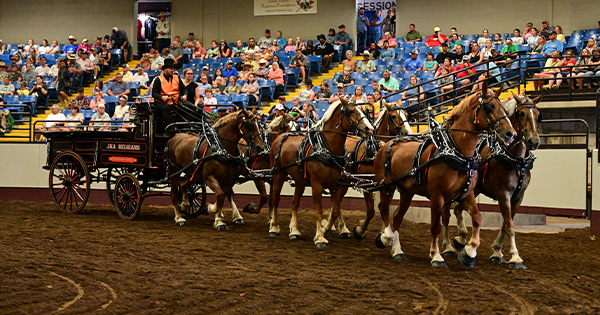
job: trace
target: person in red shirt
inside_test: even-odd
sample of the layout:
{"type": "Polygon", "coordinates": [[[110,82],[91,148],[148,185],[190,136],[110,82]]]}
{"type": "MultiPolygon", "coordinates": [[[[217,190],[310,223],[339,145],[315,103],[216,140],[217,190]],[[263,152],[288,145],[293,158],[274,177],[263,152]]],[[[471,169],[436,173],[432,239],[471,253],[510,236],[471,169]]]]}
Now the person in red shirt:
{"type": "Polygon", "coordinates": [[[435,26],[434,30],[434,34],[432,35],[426,40],[425,45],[428,47],[434,47],[441,46],[444,42],[445,44],[447,37],[440,33],[440,27],[435,26]]]}
{"type": "Polygon", "coordinates": [[[474,75],[476,72],[476,68],[464,69],[469,67],[474,66],[473,65],[469,63],[469,57],[470,56],[466,55],[462,57],[462,63],[457,65],[455,68],[456,73],[456,77],[459,81],[460,84],[462,88],[459,90],[459,94],[463,92],[465,88],[465,86],[471,83],[471,78],[470,76],[474,75]]]}
{"type": "MultiPolygon", "coordinates": [[[[577,62],[577,58],[573,57],[574,53],[572,49],[568,49],[565,54],[565,59],[564,57],[561,61],[562,65],[561,72],[562,77],[569,77],[576,76],[576,74],[573,74],[573,67],[577,62]]],[[[574,80],[568,80],[568,82],[574,89],[574,80]]],[[[563,80],[557,80],[556,84],[559,88],[563,80]]]]}

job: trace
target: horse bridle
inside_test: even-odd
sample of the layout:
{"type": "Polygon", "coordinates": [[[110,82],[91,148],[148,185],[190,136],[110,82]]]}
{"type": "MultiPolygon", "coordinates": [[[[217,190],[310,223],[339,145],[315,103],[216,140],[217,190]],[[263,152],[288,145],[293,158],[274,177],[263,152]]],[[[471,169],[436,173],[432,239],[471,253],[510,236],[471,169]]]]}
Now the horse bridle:
{"type": "Polygon", "coordinates": [[[489,94],[484,97],[482,94],[479,98],[479,105],[478,105],[475,113],[474,124],[479,125],[480,123],[478,118],[478,114],[481,109],[483,111],[485,120],[488,126],[486,129],[490,130],[497,134],[500,127],[500,123],[502,119],[509,119],[504,108],[500,103],[499,98],[495,95],[489,94]],[[495,121],[491,122],[488,116],[493,110],[492,106],[492,100],[497,100],[499,105],[497,110],[498,114],[498,117],[495,121]],[[500,117],[500,111],[502,111],[504,115],[500,117]]]}
{"type": "MultiPolygon", "coordinates": [[[[538,114],[537,117],[537,121],[539,124],[542,120],[542,114],[541,110],[537,107],[535,103],[528,99],[526,102],[520,104],[515,107],[515,114],[516,114],[518,110],[523,108],[527,108],[529,113],[533,115],[533,109],[537,110],[538,114]]],[[[521,126],[521,125],[517,116],[515,120],[515,125],[516,131],[522,135],[524,135],[525,131],[525,125],[521,126]]],[[[521,139],[518,141],[512,144],[508,149],[510,149],[514,147],[519,144],[524,142],[524,138],[522,136],[521,139]]]]}
{"type": "Polygon", "coordinates": [[[341,126],[343,118],[346,117],[347,119],[351,124],[357,131],[361,131],[359,124],[363,119],[367,119],[366,115],[362,114],[356,123],[350,117],[351,114],[356,110],[360,110],[360,108],[354,103],[346,103],[348,104],[343,105],[341,109],[341,113],[339,123],[334,127],[338,128],[337,127],[341,126]],[[349,108],[351,105],[355,107],[354,111],[349,108]]]}
{"type": "MultiPolygon", "coordinates": [[[[402,129],[401,127],[403,124],[408,122],[408,119],[405,119],[401,117],[404,115],[399,115],[401,119],[400,125],[396,125],[391,116],[391,112],[394,111],[398,110],[399,112],[404,110],[400,106],[396,106],[385,112],[388,116],[388,128],[391,126],[396,132],[397,135],[402,129]]],[[[403,116],[406,117],[406,115],[403,116]]],[[[379,128],[381,127],[380,125],[379,128]]]]}

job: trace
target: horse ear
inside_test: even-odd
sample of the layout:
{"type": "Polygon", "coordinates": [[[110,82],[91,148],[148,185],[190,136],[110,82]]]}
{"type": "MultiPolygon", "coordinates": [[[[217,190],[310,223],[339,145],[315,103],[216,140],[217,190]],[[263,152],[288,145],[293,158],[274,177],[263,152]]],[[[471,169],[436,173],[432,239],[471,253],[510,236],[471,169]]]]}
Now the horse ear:
{"type": "Polygon", "coordinates": [[[484,80],[482,86],[482,96],[485,97],[488,93],[488,80],[484,80]]]}
{"type": "Polygon", "coordinates": [[[533,99],[532,98],[532,102],[535,104],[538,104],[543,98],[542,94],[541,96],[540,94],[539,96],[533,99]]]}
{"type": "Polygon", "coordinates": [[[499,97],[503,90],[503,86],[499,86],[501,87],[494,92],[494,94],[497,96],[495,97],[499,97]]]}
{"type": "Polygon", "coordinates": [[[387,109],[389,111],[391,110],[392,106],[384,100],[381,101],[382,103],[387,109]]]}
{"type": "Polygon", "coordinates": [[[513,97],[517,102],[519,104],[523,103],[522,102],[522,99],[512,91],[511,92],[511,93],[513,97]]]}

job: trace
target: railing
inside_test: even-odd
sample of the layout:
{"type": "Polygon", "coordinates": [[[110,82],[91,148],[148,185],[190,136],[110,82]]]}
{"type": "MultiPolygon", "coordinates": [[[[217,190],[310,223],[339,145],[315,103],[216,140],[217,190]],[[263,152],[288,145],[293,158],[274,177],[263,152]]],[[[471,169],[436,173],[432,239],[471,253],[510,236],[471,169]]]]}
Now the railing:
{"type": "MultiPolygon", "coordinates": [[[[32,125],[31,136],[35,136],[35,134],[41,133],[47,131],[68,133],[77,132],[93,132],[97,131],[100,132],[131,132],[136,128],[136,123],[133,121],[125,121],[121,119],[113,119],[109,120],[103,120],[93,121],[94,125],[84,124],[85,123],[73,126],[67,126],[66,123],[77,123],[77,121],[61,120],[38,120],[32,125]],[[65,124],[49,127],[44,127],[43,124],[48,122],[51,123],[60,123],[65,124]]],[[[34,138],[29,138],[30,142],[34,142],[34,138]]]]}
{"type": "Polygon", "coordinates": [[[25,104],[14,105],[12,104],[4,104],[4,111],[8,108],[19,108],[22,110],[16,111],[10,111],[10,114],[15,118],[15,116],[20,119],[15,119],[14,124],[13,128],[11,132],[2,136],[3,139],[28,139],[28,141],[31,141],[32,137],[31,123],[33,120],[33,110],[29,105],[25,104]],[[15,135],[15,130],[27,130],[29,134],[25,135],[15,135]],[[30,123],[29,127],[26,127],[26,123],[30,123]]]}

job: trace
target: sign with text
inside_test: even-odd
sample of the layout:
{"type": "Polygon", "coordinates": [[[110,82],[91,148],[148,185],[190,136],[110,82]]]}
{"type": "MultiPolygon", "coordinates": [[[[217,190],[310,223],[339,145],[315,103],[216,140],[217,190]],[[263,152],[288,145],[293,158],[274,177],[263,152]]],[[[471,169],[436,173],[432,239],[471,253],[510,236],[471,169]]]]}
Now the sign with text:
{"type": "Polygon", "coordinates": [[[281,15],[288,15],[311,14],[317,14],[317,0],[254,0],[254,16],[281,15]]]}

